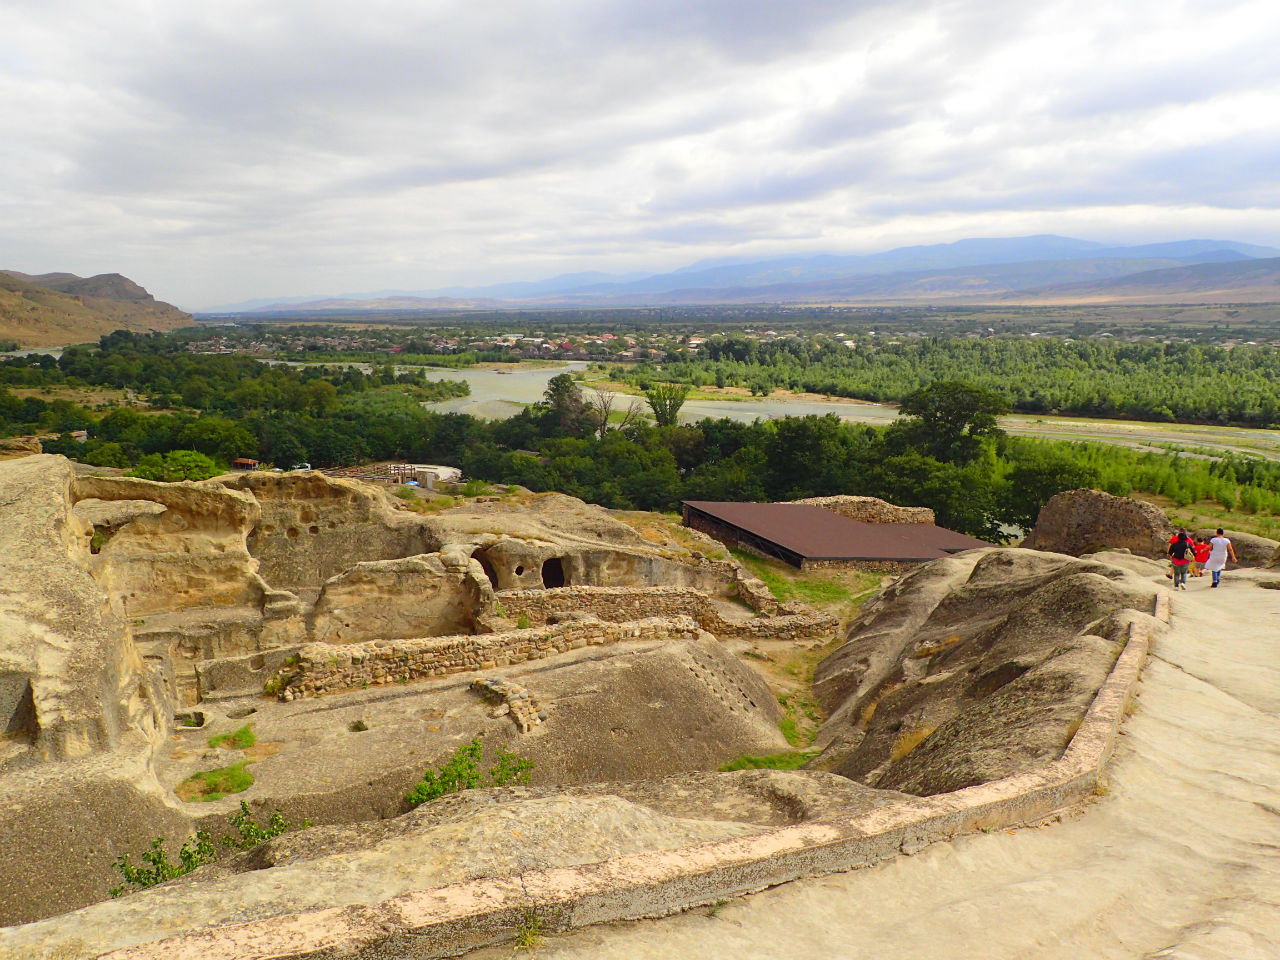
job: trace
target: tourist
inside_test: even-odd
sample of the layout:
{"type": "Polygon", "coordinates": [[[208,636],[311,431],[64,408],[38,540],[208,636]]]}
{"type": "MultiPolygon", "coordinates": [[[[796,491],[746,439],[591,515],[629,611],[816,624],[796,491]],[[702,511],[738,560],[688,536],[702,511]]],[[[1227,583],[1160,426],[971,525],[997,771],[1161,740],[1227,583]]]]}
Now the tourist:
{"type": "Polygon", "coordinates": [[[1173,589],[1180,589],[1185,591],[1187,574],[1194,554],[1192,542],[1185,529],[1180,528],[1175,538],[1170,544],[1167,551],[1173,566],[1173,589]]]}
{"type": "Polygon", "coordinates": [[[1196,577],[1202,577],[1211,552],[1211,547],[1207,539],[1202,541],[1197,540],[1193,537],[1194,560],[1192,567],[1192,575],[1196,577]]]}
{"type": "Polygon", "coordinates": [[[1212,588],[1219,587],[1221,574],[1229,556],[1232,563],[1239,563],[1231,541],[1225,537],[1223,528],[1217,528],[1216,535],[1209,541],[1210,551],[1206,567],[1212,575],[1212,588]]]}

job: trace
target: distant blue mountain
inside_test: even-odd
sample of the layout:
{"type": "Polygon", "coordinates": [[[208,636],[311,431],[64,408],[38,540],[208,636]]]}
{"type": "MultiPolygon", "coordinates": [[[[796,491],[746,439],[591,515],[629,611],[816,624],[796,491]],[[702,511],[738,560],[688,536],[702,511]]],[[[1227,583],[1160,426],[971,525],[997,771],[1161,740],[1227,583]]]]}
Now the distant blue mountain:
{"type": "MultiPolygon", "coordinates": [[[[871,254],[816,253],[763,259],[726,258],[701,261],[667,273],[610,274],[593,272],[563,274],[543,280],[419,290],[389,290],[324,298],[360,301],[391,297],[478,299],[508,301],[513,307],[523,303],[571,305],[739,301],[765,298],[800,299],[858,291],[860,297],[882,295],[893,298],[932,297],[962,281],[969,290],[1010,290],[1079,282],[1086,277],[1112,278],[1168,266],[1225,263],[1280,257],[1280,249],[1232,241],[1197,239],[1138,245],[1110,245],[1052,234],[1007,238],[971,238],[945,244],[909,246],[871,254]]],[[[246,302],[201,312],[247,312],[268,305],[301,306],[321,298],[290,297],[246,302]]]]}

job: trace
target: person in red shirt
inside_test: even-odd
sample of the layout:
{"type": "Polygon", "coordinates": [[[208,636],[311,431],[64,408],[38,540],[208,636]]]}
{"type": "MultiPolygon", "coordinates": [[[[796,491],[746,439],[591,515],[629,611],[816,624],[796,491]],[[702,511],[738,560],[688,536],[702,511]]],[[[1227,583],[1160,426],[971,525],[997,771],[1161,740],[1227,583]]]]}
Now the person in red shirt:
{"type": "Polygon", "coordinates": [[[1194,557],[1192,575],[1199,577],[1204,576],[1204,566],[1207,562],[1209,558],[1211,550],[1211,545],[1207,541],[1198,541],[1193,537],[1193,547],[1194,557]]]}

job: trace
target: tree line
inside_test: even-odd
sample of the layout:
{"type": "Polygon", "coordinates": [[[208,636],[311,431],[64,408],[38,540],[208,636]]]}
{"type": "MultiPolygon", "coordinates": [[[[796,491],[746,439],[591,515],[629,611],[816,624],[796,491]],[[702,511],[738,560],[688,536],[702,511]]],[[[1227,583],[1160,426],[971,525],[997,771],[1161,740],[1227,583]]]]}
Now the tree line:
{"type": "MultiPolygon", "coordinates": [[[[186,373],[230,388],[227,397],[209,398],[205,409],[152,412],[123,407],[100,413],[57,401],[16,398],[0,389],[0,417],[29,417],[41,403],[59,435],[44,447],[89,463],[130,468],[160,480],[208,476],[236,457],[251,457],[286,469],[306,461],[317,467],[350,465],[375,459],[453,464],[474,478],[566,493],[613,508],[674,510],[682,499],[775,501],[834,494],[872,495],[903,505],[932,507],[942,525],[995,541],[1032,525],[1041,505],[1059,490],[1094,486],[1122,496],[1138,490],[1165,494],[1180,504],[1208,498],[1242,510],[1280,513],[1280,465],[1246,456],[1211,459],[1103,445],[1007,437],[997,426],[1010,401],[994,391],[965,381],[938,380],[902,398],[903,417],[886,427],[846,423],[833,414],[742,423],[725,419],[676,424],[683,385],[650,384],[649,406],[662,420],[606,408],[567,374],[552,378],[542,401],[505,420],[490,421],[425,409],[416,391],[422,384],[381,375],[254,365],[249,376],[219,381],[216,371],[238,369],[238,358],[185,356],[173,359],[186,373]],[[262,407],[245,402],[248,382],[262,391],[262,407]],[[86,443],[70,436],[73,429],[87,429],[86,443]]],[[[102,370],[127,370],[137,360],[136,373],[118,379],[128,389],[157,389],[172,375],[129,340],[103,338],[102,370]]],[[[79,380],[83,363],[74,351],[66,363],[35,359],[21,370],[79,380]]]]}
{"type": "Polygon", "coordinates": [[[786,337],[772,340],[732,335],[710,337],[695,354],[674,354],[661,364],[603,365],[610,377],[643,388],[655,381],[675,381],[695,386],[740,387],[762,396],[779,389],[894,403],[937,380],[964,380],[1004,396],[1013,411],[1152,420],[1266,426],[1280,425],[1280,350],[1266,345],[1241,345],[1230,348],[1187,343],[1130,343],[1104,339],[1071,340],[997,337],[982,339],[923,337],[902,342],[881,342],[863,336],[852,348],[831,337],[786,337]]]}

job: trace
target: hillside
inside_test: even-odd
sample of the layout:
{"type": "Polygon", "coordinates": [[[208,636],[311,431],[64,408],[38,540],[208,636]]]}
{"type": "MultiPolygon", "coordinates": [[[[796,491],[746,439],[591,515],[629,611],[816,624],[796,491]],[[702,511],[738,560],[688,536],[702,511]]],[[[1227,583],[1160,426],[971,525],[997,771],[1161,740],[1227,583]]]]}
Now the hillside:
{"type": "Polygon", "coordinates": [[[0,340],[14,340],[22,347],[57,346],[92,341],[119,328],[139,332],[158,330],[165,331],[192,324],[191,316],[170,304],[158,301],[141,286],[117,273],[86,278],[64,273],[31,276],[11,271],[0,271],[0,340]]]}
{"type": "Polygon", "coordinates": [[[1001,298],[1002,302],[1035,304],[1108,303],[1265,303],[1280,302],[1280,258],[1189,265],[1141,272],[1122,277],[1049,286],[1011,294],[1001,298]]]}
{"type": "Polygon", "coordinates": [[[1046,235],[1008,238],[971,238],[953,243],[899,248],[872,254],[814,254],[759,260],[701,261],[671,272],[643,276],[571,274],[536,282],[417,291],[396,291],[250,302],[225,308],[230,313],[307,313],[492,309],[506,307],[609,307],[689,304],[983,302],[1151,302],[1151,296],[1183,301],[1182,283],[1200,284],[1192,289],[1203,300],[1223,302],[1266,302],[1277,299],[1273,281],[1260,281],[1250,265],[1275,261],[1280,250],[1236,241],[1197,239],[1115,247],[1066,237],[1046,235]],[[1132,291],[1118,280],[1127,277],[1141,277],[1132,291]],[[1203,273],[1186,270],[1200,267],[1220,268],[1203,273]]]}

